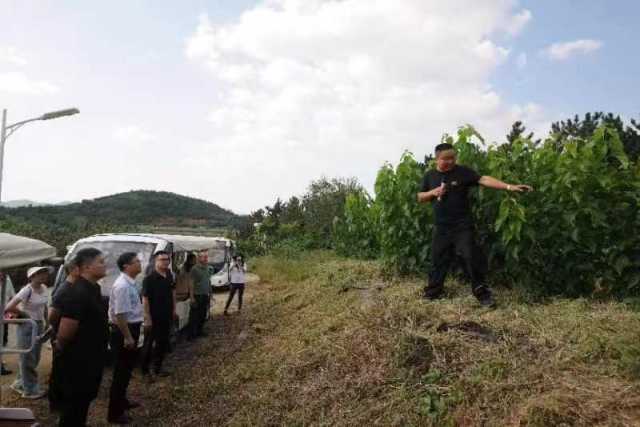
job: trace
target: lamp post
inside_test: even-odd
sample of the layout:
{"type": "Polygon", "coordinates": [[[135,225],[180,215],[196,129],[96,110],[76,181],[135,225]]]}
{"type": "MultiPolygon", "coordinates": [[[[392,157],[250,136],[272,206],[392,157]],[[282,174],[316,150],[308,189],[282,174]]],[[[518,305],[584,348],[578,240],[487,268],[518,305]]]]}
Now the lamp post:
{"type": "Polygon", "coordinates": [[[46,113],[41,116],[21,121],[7,125],[7,110],[3,108],[2,117],[2,121],[0,131],[0,203],[2,200],[2,187],[3,173],[4,151],[6,141],[16,130],[27,123],[42,120],[49,120],[71,115],[78,114],[79,110],[76,108],[70,108],[46,113]]]}

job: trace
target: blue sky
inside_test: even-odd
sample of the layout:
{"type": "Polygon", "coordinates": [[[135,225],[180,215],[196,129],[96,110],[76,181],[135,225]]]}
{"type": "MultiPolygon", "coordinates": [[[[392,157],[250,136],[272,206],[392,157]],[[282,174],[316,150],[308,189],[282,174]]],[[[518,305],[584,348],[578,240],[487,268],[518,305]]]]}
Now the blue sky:
{"type": "Polygon", "coordinates": [[[588,111],[603,110],[638,118],[640,59],[634,54],[640,3],[629,1],[509,1],[346,0],[339,2],[317,0],[221,1],[85,1],[5,0],[0,18],[0,107],[9,109],[9,122],[76,105],[81,110],[79,116],[29,125],[12,136],[6,148],[3,200],[28,199],[50,202],[91,198],[133,189],[168,190],[209,200],[242,214],[303,191],[311,180],[324,176],[354,176],[372,190],[376,172],[385,161],[396,162],[405,148],[421,156],[432,149],[441,134],[470,121],[490,140],[500,140],[514,120],[523,119],[529,128],[543,135],[552,121],[588,111]],[[549,55],[549,48],[556,43],[555,55],[549,55]]]}
{"type": "Polygon", "coordinates": [[[515,49],[526,52],[528,57],[527,68],[518,71],[513,62],[504,67],[500,67],[492,80],[498,90],[514,102],[535,102],[546,107],[554,118],[597,110],[610,111],[637,118],[640,114],[638,78],[640,74],[640,60],[634,52],[634,46],[639,34],[636,17],[640,16],[640,2],[630,1],[607,2],[594,0],[550,1],[522,1],[521,6],[532,11],[533,19],[513,45],[515,49]],[[596,53],[560,63],[555,63],[538,54],[541,49],[555,42],[582,39],[586,38],[601,40],[604,45],[596,53]]]}

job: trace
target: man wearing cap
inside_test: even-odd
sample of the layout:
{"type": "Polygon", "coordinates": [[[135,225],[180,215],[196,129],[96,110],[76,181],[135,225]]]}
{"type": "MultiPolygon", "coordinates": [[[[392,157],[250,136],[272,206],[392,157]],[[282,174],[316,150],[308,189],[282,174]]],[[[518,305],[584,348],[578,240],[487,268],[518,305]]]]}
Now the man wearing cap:
{"type": "Polygon", "coordinates": [[[108,416],[109,423],[126,424],[131,421],[125,411],[140,406],[139,404],[127,399],[126,394],[138,353],[138,341],[143,320],[143,309],[139,292],[136,286],[135,278],[141,271],[141,263],[136,253],[127,251],[119,256],[117,263],[121,273],[112,286],[109,303],[109,316],[111,331],[111,347],[114,357],[113,378],[110,393],[108,416]]]}
{"type": "MultiPolygon", "coordinates": [[[[49,277],[49,267],[40,266],[30,268],[27,273],[28,283],[18,292],[5,308],[5,312],[15,317],[23,319],[30,319],[34,321],[36,330],[33,332],[34,326],[31,322],[20,323],[18,327],[17,342],[19,348],[26,349],[31,347],[32,334],[40,335],[44,332],[48,297],[45,284],[49,277]]],[[[29,352],[20,354],[19,361],[19,371],[14,382],[9,388],[21,394],[24,399],[39,399],[47,393],[39,386],[37,368],[40,360],[41,350],[41,341],[37,340],[29,352]]]]}

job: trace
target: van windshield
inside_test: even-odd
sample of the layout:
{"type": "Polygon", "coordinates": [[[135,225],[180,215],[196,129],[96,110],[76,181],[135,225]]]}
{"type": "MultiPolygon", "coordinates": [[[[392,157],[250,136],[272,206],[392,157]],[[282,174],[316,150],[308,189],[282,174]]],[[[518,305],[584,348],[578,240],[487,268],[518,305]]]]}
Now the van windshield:
{"type": "Polygon", "coordinates": [[[226,245],[224,241],[219,241],[221,242],[217,242],[216,247],[208,249],[209,263],[215,265],[221,265],[225,263],[226,259],[227,250],[226,245]]]}
{"type": "MultiPolygon", "coordinates": [[[[156,247],[155,243],[134,242],[126,241],[101,241],[97,242],[83,242],[76,245],[73,251],[70,255],[75,255],[79,250],[90,247],[96,248],[104,254],[106,266],[106,276],[99,281],[101,289],[102,295],[109,296],[113,284],[120,273],[117,264],[117,259],[122,253],[129,252],[133,252],[137,253],[142,265],[142,272],[146,271],[147,266],[156,247]]],[[[143,277],[143,272],[136,277],[136,282],[141,288],[143,277]]]]}

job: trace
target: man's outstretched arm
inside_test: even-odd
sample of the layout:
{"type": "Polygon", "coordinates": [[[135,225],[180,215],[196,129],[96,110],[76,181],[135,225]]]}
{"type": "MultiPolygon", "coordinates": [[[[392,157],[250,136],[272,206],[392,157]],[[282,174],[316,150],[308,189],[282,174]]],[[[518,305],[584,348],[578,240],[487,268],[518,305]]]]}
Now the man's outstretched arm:
{"type": "Polygon", "coordinates": [[[488,188],[518,192],[534,191],[531,186],[522,184],[508,184],[502,181],[490,176],[482,176],[478,182],[481,185],[488,188]]]}

